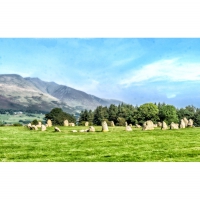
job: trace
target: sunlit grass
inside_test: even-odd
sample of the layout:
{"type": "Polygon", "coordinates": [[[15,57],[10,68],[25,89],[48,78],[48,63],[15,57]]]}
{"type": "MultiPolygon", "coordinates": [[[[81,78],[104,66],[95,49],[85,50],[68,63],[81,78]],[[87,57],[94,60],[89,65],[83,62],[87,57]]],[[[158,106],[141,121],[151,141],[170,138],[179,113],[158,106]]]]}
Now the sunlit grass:
{"type": "Polygon", "coordinates": [[[101,127],[95,127],[96,131],[95,133],[80,132],[72,133],[71,130],[75,130],[86,129],[86,127],[58,127],[63,131],[59,133],[55,132],[53,126],[44,132],[38,131],[31,131],[24,127],[0,127],[0,161],[8,162],[9,161],[25,161],[34,162],[32,161],[47,162],[51,161],[60,162],[122,162],[141,162],[148,161],[152,162],[157,161],[179,161],[183,162],[192,161],[200,161],[200,128],[193,128],[174,130],[169,130],[161,131],[159,128],[152,131],[143,131],[140,129],[135,129],[130,132],[126,132],[124,127],[110,127],[108,132],[101,132],[101,127]]]}

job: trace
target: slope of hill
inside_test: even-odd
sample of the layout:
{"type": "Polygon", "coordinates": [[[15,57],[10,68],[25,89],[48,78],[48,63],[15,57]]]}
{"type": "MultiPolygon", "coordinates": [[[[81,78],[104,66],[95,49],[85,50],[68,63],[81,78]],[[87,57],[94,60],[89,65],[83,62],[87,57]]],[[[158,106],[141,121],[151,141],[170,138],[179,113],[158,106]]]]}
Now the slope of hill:
{"type": "Polygon", "coordinates": [[[37,88],[41,91],[46,94],[48,94],[58,99],[62,102],[67,103],[69,106],[74,107],[79,107],[85,109],[93,109],[100,105],[107,106],[113,103],[114,104],[118,104],[123,103],[117,100],[112,100],[102,99],[97,97],[93,95],[88,94],[82,91],[80,91],[64,85],[60,85],[53,82],[46,82],[41,80],[37,78],[24,78],[31,83],[37,88]]]}
{"type": "Polygon", "coordinates": [[[113,104],[120,104],[121,102],[117,100],[112,100],[102,99],[97,97],[75,89],[62,85],[52,82],[46,82],[41,80],[37,78],[24,78],[19,75],[13,74],[4,74],[0,76],[0,108],[9,109],[24,109],[49,111],[51,109],[55,107],[60,107],[67,112],[71,113],[78,112],[83,109],[95,109],[98,105],[107,106],[113,104]]]}

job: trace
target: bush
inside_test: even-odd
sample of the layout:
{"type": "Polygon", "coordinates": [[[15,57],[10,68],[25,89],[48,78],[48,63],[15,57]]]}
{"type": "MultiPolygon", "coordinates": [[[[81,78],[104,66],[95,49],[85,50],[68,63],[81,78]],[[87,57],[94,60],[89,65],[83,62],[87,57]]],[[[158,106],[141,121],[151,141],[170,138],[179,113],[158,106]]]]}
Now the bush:
{"type": "Polygon", "coordinates": [[[30,123],[33,125],[38,125],[38,121],[39,120],[35,119],[30,123]]]}
{"type": "Polygon", "coordinates": [[[22,126],[22,124],[18,123],[14,123],[13,126],[22,126]]]}

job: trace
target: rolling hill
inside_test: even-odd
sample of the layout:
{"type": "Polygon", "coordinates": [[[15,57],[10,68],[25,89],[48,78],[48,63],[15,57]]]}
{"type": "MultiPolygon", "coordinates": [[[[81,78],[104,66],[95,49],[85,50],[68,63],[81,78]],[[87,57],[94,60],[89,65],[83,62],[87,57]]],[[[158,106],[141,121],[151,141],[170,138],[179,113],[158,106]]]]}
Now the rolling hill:
{"type": "Polygon", "coordinates": [[[43,81],[38,78],[30,78],[32,77],[23,78],[22,76],[15,74],[2,74],[0,77],[0,108],[5,109],[40,110],[45,111],[49,111],[55,107],[60,107],[65,111],[71,113],[79,112],[84,109],[90,109],[92,110],[101,105],[104,106],[108,106],[111,104],[118,104],[122,103],[121,101],[109,99],[103,99],[72,88],[64,85],[60,85],[54,82],[47,82],[43,81]]]}

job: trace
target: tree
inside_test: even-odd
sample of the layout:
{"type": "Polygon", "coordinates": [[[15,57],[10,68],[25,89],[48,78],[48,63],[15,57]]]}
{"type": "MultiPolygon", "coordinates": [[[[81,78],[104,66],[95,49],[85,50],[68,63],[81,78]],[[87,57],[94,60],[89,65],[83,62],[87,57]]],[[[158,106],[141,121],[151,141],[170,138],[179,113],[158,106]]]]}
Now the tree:
{"type": "Polygon", "coordinates": [[[154,122],[157,122],[155,121],[159,120],[158,114],[159,112],[157,105],[156,105],[152,103],[146,103],[142,105],[138,108],[138,120],[141,125],[144,121],[151,120],[154,122]]]}
{"type": "Polygon", "coordinates": [[[49,120],[48,119],[52,120],[53,125],[60,125],[62,126],[65,119],[66,121],[66,119],[70,122],[76,123],[76,118],[72,115],[68,113],[64,112],[63,112],[61,108],[55,108],[51,110],[51,112],[46,114],[45,116],[45,120],[49,120]]]}
{"type": "Polygon", "coordinates": [[[30,123],[33,125],[38,125],[38,121],[39,120],[35,119],[30,123]]]}
{"type": "Polygon", "coordinates": [[[108,114],[108,108],[106,107],[99,106],[94,110],[94,114],[93,123],[97,125],[101,125],[101,122],[108,119],[109,115],[108,114]]]}
{"type": "Polygon", "coordinates": [[[179,121],[176,109],[173,105],[162,105],[161,107],[160,105],[159,112],[159,117],[161,121],[165,121],[167,124],[171,124],[171,122],[178,123],[179,121]]]}
{"type": "Polygon", "coordinates": [[[117,106],[116,106],[113,104],[112,103],[108,109],[108,113],[109,117],[108,116],[109,121],[114,121],[115,124],[117,121],[118,110],[117,106]]]}

